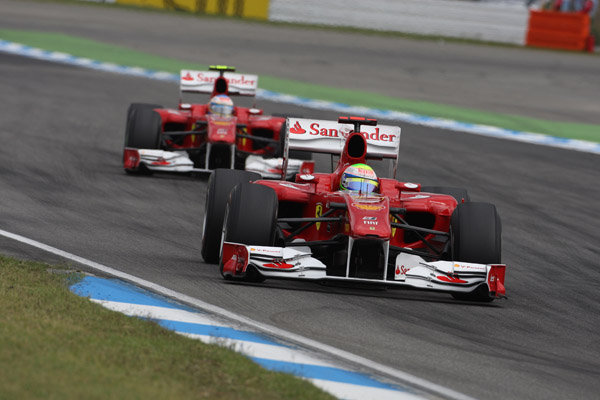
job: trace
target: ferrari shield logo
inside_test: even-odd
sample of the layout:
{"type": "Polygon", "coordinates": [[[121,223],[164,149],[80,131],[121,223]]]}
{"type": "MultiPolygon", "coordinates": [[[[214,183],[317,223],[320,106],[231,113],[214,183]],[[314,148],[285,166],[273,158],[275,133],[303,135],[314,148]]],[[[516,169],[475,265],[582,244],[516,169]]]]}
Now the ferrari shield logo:
{"type": "MultiPolygon", "coordinates": [[[[315,212],[315,217],[318,218],[322,215],[322,204],[317,202],[315,212]]],[[[319,230],[321,225],[321,222],[316,222],[315,225],[316,225],[316,229],[319,230]]]]}

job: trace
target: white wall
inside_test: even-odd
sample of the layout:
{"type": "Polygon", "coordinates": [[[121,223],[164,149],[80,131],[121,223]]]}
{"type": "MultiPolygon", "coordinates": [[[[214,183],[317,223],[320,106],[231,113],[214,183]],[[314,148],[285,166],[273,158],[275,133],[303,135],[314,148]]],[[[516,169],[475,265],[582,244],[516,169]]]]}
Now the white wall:
{"type": "Polygon", "coordinates": [[[519,4],[502,2],[495,3],[451,0],[271,0],[269,20],[344,26],[431,35],[447,36],[517,44],[524,44],[528,18],[528,10],[523,2],[519,4]]]}

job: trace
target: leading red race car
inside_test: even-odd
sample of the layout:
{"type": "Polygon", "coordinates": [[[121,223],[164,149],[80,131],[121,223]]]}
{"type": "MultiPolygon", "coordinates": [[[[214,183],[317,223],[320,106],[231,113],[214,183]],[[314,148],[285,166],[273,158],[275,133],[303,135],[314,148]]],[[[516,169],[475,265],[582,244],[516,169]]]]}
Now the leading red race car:
{"type": "Polygon", "coordinates": [[[418,184],[377,177],[366,161],[373,159],[389,159],[393,161],[394,177],[399,153],[400,128],[393,126],[377,126],[377,120],[353,117],[340,117],[338,122],[289,118],[284,159],[289,149],[306,150],[340,155],[337,167],[333,173],[298,174],[294,182],[260,180],[256,174],[241,171],[217,170],[210,177],[203,229],[202,255],[207,262],[219,262],[222,275],[226,278],[259,282],[268,278],[297,279],[398,287],[448,292],[457,299],[484,302],[505,296],[504,279],[506,266],[501,263],[501,222],[495,206],[489,203],[471,202],[466,189],[447,187],[423,187],[418,184]]]}
{"type": "MultiPolygon", "coordinates": [[[[265,116],[262,109],[234,106],[230,95],[255,96],[259,78],[255,75],[233,73],[235,67],[221,66],[211,66],[209,71],[182,70],[180,74],[180,99],[178,109],[168,109],[159,105],[136,103],[130,105],[127,116],[123,162],[125,170],[130,173],[141,172],[197,172],[210,171],[216,168],[244,169],[259,172],[264,178],[277,178],[281,173],[283,147],[285,135],[285,117],[265,116]],[[209,94],[211,98],[208,104],[193,104],[182,102],[185,93],[209,94]]],[[[287,175],[291,176],[300,171],[311,172],[313,165],[312,161],[294,160],[287,175]]]]}

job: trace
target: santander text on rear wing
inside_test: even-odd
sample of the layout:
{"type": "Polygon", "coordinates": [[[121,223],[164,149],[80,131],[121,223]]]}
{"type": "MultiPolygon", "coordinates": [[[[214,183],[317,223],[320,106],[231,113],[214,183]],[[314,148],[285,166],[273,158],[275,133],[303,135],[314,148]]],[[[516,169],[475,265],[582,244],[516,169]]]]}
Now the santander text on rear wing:
{"type": "MultiPolygon", "coordinates": [[[[367,142],[366,159],[392,159],[391,173],[395,176],[398,161],[401,130],[400,126],[377,125],[377,120],[360,117],[340,117],[338,121],[307,119],[288,117],[286,123],[286,135],[284,149],[284,160],[288,158],[289,150],[297,150],[340,155],[344,149],[345,143],[351,132],[360,132],[367,142]]],[[[284,172],[286,167],[284,162],[284,172]]]]}
{"type": "MultiPolygon", "coordinates": [[[[220,77],[220,71],[205,71],[181,70],[180,77],[180,91],[183,93],[200,93],[209,94],[213,93],[214,82],[220,77]]],[[[258,86],[258,76],[256,75],[234,73],[225,71],[223,75],[226,80],[228,85],[228,91],[230,95],[236,95],[255,96],[258,86]]]]}
{"type": "MultiPolygon", "coordinates": [[[[300,150],[338,155],[342,152],[346,139],[350,132],[354,130],[352,117],[347,118],[347,122],[342,123],[334,121],[294,118],[289,117],[287,121],[286,146],[288,150],[300,150]]],[[[400,126],[372,125],[361,122],[360,130],[367,142],[367,158],[376,159],[398,159],[401,130],[400,126]]]]}

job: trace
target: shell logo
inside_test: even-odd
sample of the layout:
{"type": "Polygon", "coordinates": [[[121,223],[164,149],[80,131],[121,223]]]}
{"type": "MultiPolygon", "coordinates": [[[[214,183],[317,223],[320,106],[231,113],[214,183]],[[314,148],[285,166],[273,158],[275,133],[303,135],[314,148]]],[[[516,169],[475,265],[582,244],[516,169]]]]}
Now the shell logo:
{"type": "Polygon", "coordinates": [[[353,203],[352,202],[352,206],[356,208],[361,210],[372,211],[382,210],[384,207],[380,205],[365,204],[353,203]]]}

